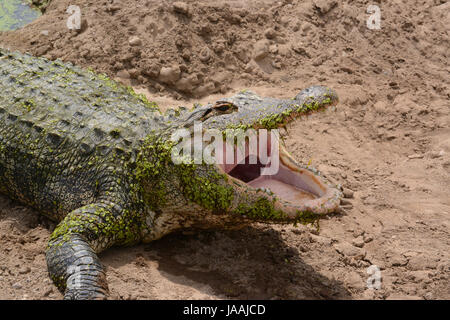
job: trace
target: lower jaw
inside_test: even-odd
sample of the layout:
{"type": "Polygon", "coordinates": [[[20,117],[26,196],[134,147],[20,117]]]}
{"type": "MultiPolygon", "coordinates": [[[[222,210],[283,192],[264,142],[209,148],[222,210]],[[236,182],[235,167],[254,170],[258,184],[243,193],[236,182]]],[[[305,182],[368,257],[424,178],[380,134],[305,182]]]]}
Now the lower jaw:
{"type": "Polygon", "coordinates": [[[259,176],[246,182],[229,175],[235,182],[244,186],[248,189],[258,192],[262,189],[270,190],[272,194],[273,204],[273,209],[284,213],[288,219],[297,219],[301,214],[316,215],[316,216],[334,212],[338,210],[342,194],[340,191],[322,178],[319,173],[314,172],[310,169],[302,166],[297,163],[281,145],[280,148],[280,168],[277,174],[270,176],[259,176]]]}

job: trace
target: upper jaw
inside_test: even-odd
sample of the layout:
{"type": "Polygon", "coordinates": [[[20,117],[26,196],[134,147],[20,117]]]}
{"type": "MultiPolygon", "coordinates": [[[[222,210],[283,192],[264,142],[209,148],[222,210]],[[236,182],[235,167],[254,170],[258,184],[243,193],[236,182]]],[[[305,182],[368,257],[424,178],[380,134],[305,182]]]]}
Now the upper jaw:
{"type": "Polygon", "coordinates": [[[305,114],[321,110],[337,105],[339,100],[336,92],[328,87],[322,86],[312,86],[302,91],[291,99],[281,99],[265,97],[261,97],[250,91],[244,91],[239,93],[232,97],[220,100],[215,104],[229,104],[234,105],[238,112],[234,112],[220,115],[210,118],[205,121],[205,127],[223,130],[228,129],[273,129],[284,126],[288,123],[305,114]]]}

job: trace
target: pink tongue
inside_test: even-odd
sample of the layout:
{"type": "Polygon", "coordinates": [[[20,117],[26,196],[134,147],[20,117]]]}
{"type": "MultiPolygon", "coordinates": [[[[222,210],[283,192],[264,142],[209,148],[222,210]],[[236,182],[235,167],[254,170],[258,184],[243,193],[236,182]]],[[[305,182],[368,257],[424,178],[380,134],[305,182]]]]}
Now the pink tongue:
{"type": "Polygon", "coordinates": [[[274,193],[281,198],[285,200],[293,203],[297,202],[301,202],[305,200],[311,200],[317,198],[314,195],[304,190],[298,188],[292,185],[287,184],[278,180],[268,178],[264,177],[260,177],[252,181],[248,182],[249,185],[255,188],[263,188],[270,189],[274,193]]]}

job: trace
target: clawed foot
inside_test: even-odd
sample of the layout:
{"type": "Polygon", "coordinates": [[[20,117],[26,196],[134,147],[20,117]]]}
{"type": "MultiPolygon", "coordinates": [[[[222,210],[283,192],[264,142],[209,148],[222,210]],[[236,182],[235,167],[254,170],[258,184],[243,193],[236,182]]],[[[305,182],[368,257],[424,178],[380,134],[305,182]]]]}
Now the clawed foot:
{"type": "Polygon", "coordinates": [[[71,289],[67,289],[64,295],[64,300],[104,300],[108,299],[106,293],[98,291],[99,290],[87,290],[71,289]]]}

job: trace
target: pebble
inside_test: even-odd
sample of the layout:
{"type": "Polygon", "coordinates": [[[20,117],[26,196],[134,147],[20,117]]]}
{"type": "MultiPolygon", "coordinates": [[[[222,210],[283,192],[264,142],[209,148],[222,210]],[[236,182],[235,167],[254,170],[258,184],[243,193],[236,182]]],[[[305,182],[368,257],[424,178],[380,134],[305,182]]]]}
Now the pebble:
{"type": "Polygon", "coordinates": [[[351,230],[351,229],[348,231],[353,233],[353,237],[356,238],[357,238],[364,235],[365,233],[365,231],[361,230],[351,230]]]}
{"type": "Polygon", "coordinates": [[[133,36],[129,38],[129,44],[132,46],[140,46],[142,45],[142,41],[139,37],[135,36],[133,36]]]}
{"type": "Polygon", "coordinates": [[[130,79],[130,75],[128,71],[126,70],[122,70],[117,73],[117,77],[125,79],[130,79]]]}
{"type": "Polygon", "coordinates": [[[437,152],[439,151],[434,151],[430,152],[430,157],[433,159],[439,158],[444,156],[445,153],[444,150],[440,150],[442,151],[437,152]]]}
{"type": "Polygon", "coordinates": [[[267,29],[264,33],[265,37],[268,39],[274,39],[276,36],[276,31],[272,28],[267,29]]]}
{"type": "Polygon", "coordinates": [[[30,267],[23,267],[19,269],[19,274],[26,274],[30,272],[31,271],[30,267]]]}
{"type": "Polygon", "coordinates": [[[344,205],[349,206],[353,206],[351,201],[344,198],[345,199],[341,199],[341,204],[344,205]]]}
{"type": "Polygon", "coordinates": [[[422,154],[416,154],[408,156],[408,159],[420,159],[424,158],[424,155],[422,154]]]}
{"type": "Polygon", "coordinates": [[[274,54],[278,53],[278,46],[276,45],[271,45],[269,48],[270,53],[274,54]]]}
{"type": "Polygon", "coordinates": [[[391,266],[405,266],[408,262],[408,260],[401,254],[393,254],[389,259],[391,266]]]}
{"type": "Polygon", "coordinates": [[[353,198],[354,196],[354,191],[351,190],[346,188],[343,188],[343,194],[345,198],[353,198]]]}
{"type": "Polygon", "coordinates": [[[312,234],[311,233],[311,238],[314,242],[325,245],[330,245],[332,244],[332,240],[330,238],[322,237],[324,236],[319,236],[312,234]]]}
{"type": "Polygon", "coordinates": [[[364,247],[365,243],[363,237],[364,236],[360,236],[358,237],[354,239],[353,238],[352,244],[357,247],[361,248],[364,247]]]}
{"type": "Polygon", "coordinates": [[[334,245],[335,250],[339,253],[345,256],[354,258],[357,260],[361,260],[366,256],[366,252],[364,249],[358,248],[349,243],[345,242],[343,242],[334,245]]]}
{"type": "Polygon", "coordinates": [[[362,289],[364,288],[366,284],[365,282],[358,273],[354,271],[350,271],[347,275],[346,277],[346,281],[349,286],[356,289],[362,289]]]}
{"type": "Polygon", "coordinates": [[[256,42],[254,46],[253,56],[254,60],[260,60],[264,58],[268,55],[270,51],[269,46],[270,48],[270,44],[268,40],[261,40],[257,42],[256,42]]]}
{"type": "Polygon", "coordinates": [[[195,85],[198,81],[199,80],[195,77],[190,76],[186,77],[183,77],[179,80],[177,81],[176,86],[177,89],[184,92],[188,92],[190,93],[194,89],[195,85]]]}
{"type": "Polygon", "coordinates": [[[325,14],[329,12],[337,3],[335,0],[315,0],[314,3],[315,6],[320,10],[321,14],[325,14]]]}
{"type": "Polygon", "coordinates": [[[369,243],[369,242],[373,241],[373,237],[370,235],[365,234],[363,237],[365,243],[369,243]]]}
{"type": "Polygon", "coordinates": [[[387,105],[386,103],[382,101],[378,101],[373,105],[373,109],[378,113],[381,114],[385,113],[387,109],[387,105]]]}
{"type": "Polygon", "coordinates": [[[211,58],[211,51],[207,48],[205,48],[200,52],[199,57],[200,61],[204,62],[204,63],[208,62],[211,58]]]}
{"type": "Polygon", "coordinates": [[[407,265],[408,269],[415,271],[420,270],[431,269],[435,269],[437,266],[437,261],[431,258],[422,255],[418,255],[410,258],[407,265]]]}
{"type": "Polygon", "coordinates": [[[22,289],[22,285],[19,283],[14,283],[12,286],[13,289],[22,289]]]}
{"type": "Polygon", "coordinates": [[[173,8],[174,12],[180,13],[182,14],[189,15],[189,7],[187,3],[179,1],[175,2],[172,4],[173,8]]]}
{"type": "Polygon", "coordinates": [[[165,67],[161,68],[159,75],[159,80],[164,83],[172,84],[176,82],[180,77],[181,75],[181,71],[179,66],[174,66],[170,67],[165,67]]]}
{"type": "Polygon", "coordinates": [[[432,292],[428,292],[424,295],[424,299],[429,300],[433,300],[434,298],[434,296],[432,292]]]}
{"type": "Polygon", "coordinates": [[[364,291],[363,295],[363,299],[366,300],[374,300],[376,296],[375,294],[375,290],[373,289],[368,289],[364,291]]]}
{"type": "Polygon", "coordinates": [[[209,82],[205,84],[198,87],[194,90],[194,95],[198,97],[203,96],[207,94],[209,94],[215,91],[215,86],[213,82],[209,82]]]}
{"type": "Polygon", "coordinates": [[[49,287],[51,288],[46,289],[43,295],[44,297],[48,297],[49,295],[53,293],[53,288],[49,287]]]}

